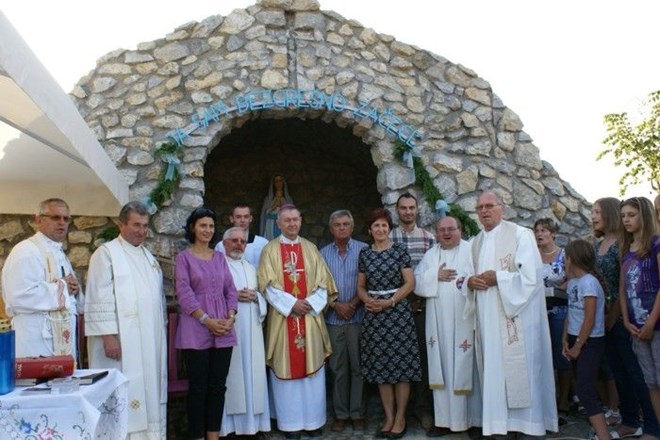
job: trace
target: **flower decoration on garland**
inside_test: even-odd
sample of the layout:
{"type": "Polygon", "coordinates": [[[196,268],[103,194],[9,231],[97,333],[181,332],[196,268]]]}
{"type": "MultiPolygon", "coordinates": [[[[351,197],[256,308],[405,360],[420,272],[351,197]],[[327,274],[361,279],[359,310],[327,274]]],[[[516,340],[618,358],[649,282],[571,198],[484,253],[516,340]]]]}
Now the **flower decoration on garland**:
{"type": "Polygon", "coordinates": [[[478,234],[480,230],[475,221],[462,209],[460,205],[454,203],[448,204],[444,201],[444,197],[435,186],[429,174],[424,167],[422,160],[412,147],[397,140],[394,151],[396,157],[403,162],[409,164],[412,160],[412,167],[414,171],[416,184],[421,188],[423,194],[430,206],[432,206],[437,209],[445,207],[441,202],[448,206],[444,211],[445,213],[450,212],[452,216],[458,218],[463,226],[464,232],[468,237],[474,236],[478,234]]]}

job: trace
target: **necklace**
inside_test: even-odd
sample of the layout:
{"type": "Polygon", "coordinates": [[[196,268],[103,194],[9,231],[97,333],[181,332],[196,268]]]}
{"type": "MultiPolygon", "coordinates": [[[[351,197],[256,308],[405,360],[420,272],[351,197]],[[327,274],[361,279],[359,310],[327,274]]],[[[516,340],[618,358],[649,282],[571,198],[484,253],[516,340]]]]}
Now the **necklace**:
{"type": "Polygon", "coordinates": [[[543,251],[541,252],[545,255],[551,255],[555,253],[556,251],[557,253],[558,247],[556,246],[554,246],[554,249],[552,251],[548,252],[543,251]]]}

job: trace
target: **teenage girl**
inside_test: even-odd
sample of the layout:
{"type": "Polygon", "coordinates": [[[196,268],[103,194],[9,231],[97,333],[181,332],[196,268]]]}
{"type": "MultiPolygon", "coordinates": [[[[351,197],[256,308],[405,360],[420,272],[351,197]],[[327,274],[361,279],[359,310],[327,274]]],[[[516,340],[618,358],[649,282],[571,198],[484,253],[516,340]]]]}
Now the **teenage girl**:
{"type": "Polygon", "coordinates": [[[660,418],[660,302],[658,294],[660,290],[660,238],[656,230],[654,207],[650,201],[642,196],[625,200],[621,205],[621,214],[624,231],[621,250],[620,303],[624,324],[632,336],[633,349],[636,355],[648,387],[656,418],[660,418]]]}
{"type": "Polygon", "coordinates": [[[576,380],[577,394],[595,433],[594,440],[610,440],[611,438],[597,390],[598,371],[605,348],[605,328],[604,323],[605,295],[600,278],[596,271],[596,256],[593,246],[585,240],[573,240],[565,248],[565,267],[568,280],[567,290],[568,300],[568,314],[565,324],[563,338],[563,355],[572,362],[576,380]]]}

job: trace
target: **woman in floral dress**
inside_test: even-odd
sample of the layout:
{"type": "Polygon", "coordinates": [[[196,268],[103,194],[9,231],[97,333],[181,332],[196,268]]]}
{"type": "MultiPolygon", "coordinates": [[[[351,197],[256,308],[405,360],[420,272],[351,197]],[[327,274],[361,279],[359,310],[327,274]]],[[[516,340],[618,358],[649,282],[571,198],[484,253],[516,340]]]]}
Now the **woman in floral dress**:
{"type": "Polygon", "coordinates": [[[369,233],[373,239],[373,244],[361,250],[359,258],[358,295],[365,305],[366,312],[361,335],[361,362],[364,381],[377,383],[386,420],[375,436],[379,438],[400,438],[405,434],[407,426],[405,418],[406,408],[410,392],[410,382],[421,380],[421,368],[420,357],[412,313],[406,298],[414,289],[414,277],[410,258],[404,245],[393,243],[389,238],[392,222],[389,212],[382,207],[373,211],[368,219],[369,233]]]}

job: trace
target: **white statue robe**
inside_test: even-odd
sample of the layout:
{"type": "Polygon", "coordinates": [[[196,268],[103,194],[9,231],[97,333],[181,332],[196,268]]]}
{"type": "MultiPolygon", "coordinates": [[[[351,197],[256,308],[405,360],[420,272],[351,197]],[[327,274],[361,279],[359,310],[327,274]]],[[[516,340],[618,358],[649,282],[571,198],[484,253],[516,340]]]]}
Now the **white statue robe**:
{"type": "Polygon", "coordinates": [[[503,221],[489,232],[483,231],[471,242],[476,274],[492,269],[496,271],[497,285],[485,291],[471,291],[464,282],[464,292],[471,303],[476,305],[477,317],[477,357],[480,370],[483,399],[482,427],[484,435],[503,435],[510,431],[521,432],[528,435],[544,436],[547,430],[556,432],[558,427],[550,336],[546,313],[541,260],[534,237],[531,230],[503,221]],[[516,346],[521,348],[512,355],[506,355],[516,346]]]}
{"type": "Polygon", "coordinates": [[[468,275],[473,273],[471,251],[471,246],[462,239],[457,247],[450,249],[442,249],[439,244],[427,251],[415,270],[416,294],[426,298],[426,331],[425,336],[428,356],[429,376],[429,385],[433,394],[435,426],[448,428],[454,431],[464,431],[473,426],[481,426],[481,393],[474,355],[474,331],[475,319],[473,310],[466,310],[466,299],[461,293],[460,287],[468,275]],[[446,269],[455,269],[458,275],[454,281],[438,281],[438,270],[443,263],[446,269]]]}
{"type": "Polygon", "coordinates": [[[167,355],[164,296],[162,290],[162,273],[156,259],[142,246],[133,246],[122,238],[118,238],[101,246],[91,257],[88,275],[88,293],[85,305],[85,327],[88,340],[88,349],[90,368],[118,368],[129,378],[128,417],[129,439],[160,440],[166,438],[167,368],[166,359],[167,355]],[[121,346],[122,356],[119,361],[107,358],[104,351],[102,335],[118,334],[121,346]]]}
{"type": "Polygon", "coordinates": [[[39,231],[34,236],[19,243],[13,248],[6,260],[2,270],[2,291],[7,315],[12,317],[12,326],[15,331],[15,352],[17,357],[54,356],[53,333],[49,312],[57,310],[60,306],[58,302],[58,293],[63,292],[66,308],[69,312],[72,338],[72,356],[76,359],[76,322],[77,302],[75,297],[69,294],[66,284],[61,278],[66,275],[73,273],[72,267],[62,248],[62,244],[51,240],[39,231]]]}
{"type": "MultiPolygon", "coordinates": [[[[257,302],[245,302],[239,301],[235,327],[237,332],[238,345],[234,346],[227,381],[227,386],[222,421],[221,435],[225,436],[231,433],[239,435],[253,435],[259,432],[268,432],[271,428],[266,376],[264,335],[262,325],[267,313],[267,304],[263,296],[257,292],[257,302]]],[[[245,288],[257,290],[256,269],[247,261],[243,259],[237,260],[227,257],[227,261],[237,290],[245,288]]]]}

